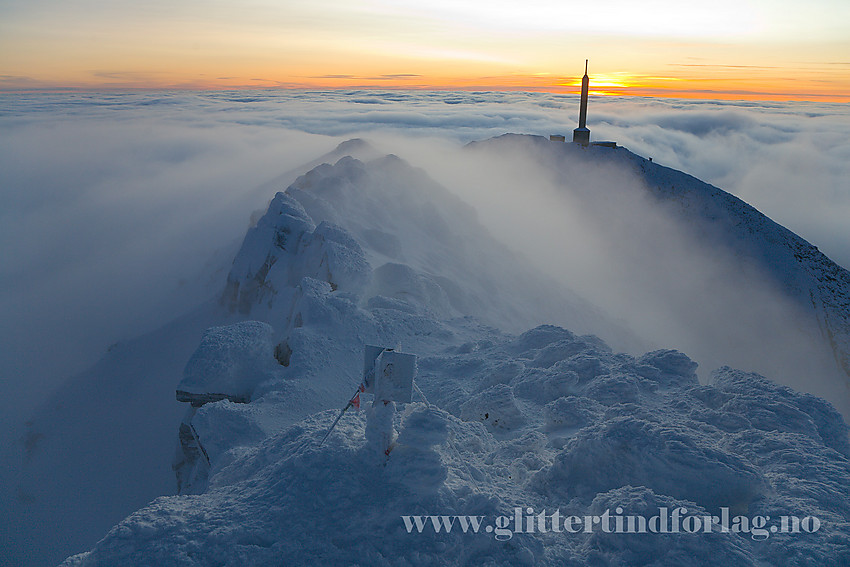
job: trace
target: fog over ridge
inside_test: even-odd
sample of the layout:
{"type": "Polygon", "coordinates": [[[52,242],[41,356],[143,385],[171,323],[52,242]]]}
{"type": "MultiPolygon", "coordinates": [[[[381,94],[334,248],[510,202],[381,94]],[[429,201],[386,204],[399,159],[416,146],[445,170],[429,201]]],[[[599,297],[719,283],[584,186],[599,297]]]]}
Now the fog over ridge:
{"type": "MultiPolygon", "coordinates": [[[[361,136],[374,139],[381,150],[398,153],[418,166],[432,147],[458,148],[464,143],[510,132],[569,135],[578,113],[576,96],[533,93],[360,92],[261,91],[3,95],[0,115],[0,194],[5,205],[0,215],[0,284],[3,392],[11,420],[17,406],[27,408],[71,373],[95,361],[109,344],[163,324],[178,307],[214,295],[224,282],[221,274],[248,225],[251,211],[264,208],[272,194],[255,188],[329,150],[345,139],[361,136]]],[[[845,105],[814,103],[736,103],[593,96],[588,117],[593,139],[612,139],[636,152],[732,192],[816,245],[839,264],[850,267],[850,114],[845,105]]]]}

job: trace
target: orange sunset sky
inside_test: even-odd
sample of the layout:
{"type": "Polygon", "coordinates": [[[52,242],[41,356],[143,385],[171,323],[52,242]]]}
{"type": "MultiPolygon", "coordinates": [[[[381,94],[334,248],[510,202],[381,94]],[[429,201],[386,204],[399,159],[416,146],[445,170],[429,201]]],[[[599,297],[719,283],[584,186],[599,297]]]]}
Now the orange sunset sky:
{"type": "Polygon", "coordinates": [[[162,88],[212,89],[273,87],[321,89],[336,88],[505,90],[577,92],[585,58],[590,59],[591,90],[600,93],[718,99],[804,100],[850,102],[850,3],[846,0],[717,0],[698,2],[658,0],[598,0],[594,2],[475,0],[148,0],[0,0],[0,91],[157,89],[162,88]]]}

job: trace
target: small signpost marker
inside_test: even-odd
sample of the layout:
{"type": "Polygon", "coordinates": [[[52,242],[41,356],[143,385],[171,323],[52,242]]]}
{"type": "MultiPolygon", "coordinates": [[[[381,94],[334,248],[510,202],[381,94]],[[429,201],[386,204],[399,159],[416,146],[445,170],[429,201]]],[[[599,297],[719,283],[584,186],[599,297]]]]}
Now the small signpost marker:
{"type": "Polygon", "coordinates": [[[416,372],[416,355],[398,352],[392,349],[370,345],[366,345],[364,355],[363,379],[355,394],[344,407],[323,438],[320,445],[325,441],[342,416],[352,405],[359,404],[360,392],[374,394],[374,400],[367,413],[366,438],[368,443],[381,458],[386,458],[391,450],[395,435],[393,427],[393,421],[395,410],[395,403],[411,403],[414,386],[413,382],[416,372]]]}

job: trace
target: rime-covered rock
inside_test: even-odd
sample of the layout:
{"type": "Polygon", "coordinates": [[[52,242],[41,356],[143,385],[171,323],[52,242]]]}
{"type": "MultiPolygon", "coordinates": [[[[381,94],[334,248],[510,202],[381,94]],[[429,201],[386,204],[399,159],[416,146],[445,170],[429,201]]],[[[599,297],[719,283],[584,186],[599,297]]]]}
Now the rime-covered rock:
{"type": "Polygon", "coordinates": [[[177,401],[189,402],[196,406],[213,401],[225,399],[235,402],[247,402],[258,384],[272,377],[278,365],[274,357],[273,329],[270,325],[257,321],[246,321],[226,326],[209,328],[204,334],[200,344],[187,363],[182,379],[177,386],[177,401]]]}

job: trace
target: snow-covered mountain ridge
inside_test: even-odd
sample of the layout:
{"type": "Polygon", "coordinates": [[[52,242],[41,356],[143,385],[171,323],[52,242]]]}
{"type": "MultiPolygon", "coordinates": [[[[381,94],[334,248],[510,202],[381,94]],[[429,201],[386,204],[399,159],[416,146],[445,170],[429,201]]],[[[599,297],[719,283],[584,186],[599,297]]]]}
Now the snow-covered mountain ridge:
{"type": "Polygon", "coordinates": [[[832,401],[839,404],[844,413],[850,412],[850,272],[831,260],[813,245],[733,195],[685,173],[658,164],[629,152],[626,148],[584,147],[573,144],[554,144],[538,136],[506,135],[469,145],[472,151],[501,151],[500,155],[523,154],[539,163],[555,177],[566,178],[580,174],[577,169],[592,164],[596,169],[619,169],[631,171],[640,182],[640,187],[665,211],[686,225],[689,235],[706,247],[721,250],[735,262],[731,269],[752,271],[795,305],[800,315],[799,326],[804,326],[811,339],[827,346],[839,371],[840,384],[832,401]]]}
{"type": "MultiPolygon", "coordinates": [[[[843,489],[850,481],[848,426],[829,402],[778,385],[758,375],[724,367],[714,372],[710,385],[698,383],[693,360],[678,351],[663,349],[636,356],[614,352],[601,338],[546,324],[514,335],[532,320],[576,321],[576,328],[615,331],[616,325],[569,290],[540,275],[483,230],[469,207],[401,160],[392,156],[365,161],[349,158],[316,167],[274,198],[267,212],[249,232],[231,270],[222,299],[221,325],[251,318],[271,324],[273,350],[255,355],[264,373],[251,387],[249,404],[215,401],[194,410],[190,420],[210,463],[186,494],[161,497],[118,524],[89,552],[67,559],[66,565],[356,564],[371,565],[489,564],[642,565],[656,564],[815,565],[850,561],[850,503],[843,489]],[[408,532],[401,516],[418,514],[477,515],[491,520],[518,507],[586,516],[621,507],[629,513],[650,515],[680,506],[701,517],[728,510],[749,516],[815,516],[823,525],[814,533],[751,537],[750,533],[609,534],[517,533],[504,542],[488,534],[408,532]],[[364,413],[348,413],[323,447],[318,441],[361,379],[363,344],[397,346],[420,357],[417,383],[424,394],[395,415],[397,438],[389,458],[378,458],[365,440],[364,413]]],[[[790,274],[777,270],[792,291],[827,294],[828,273],[837,279],[834,296],[820,303],[839,312],[845,277],[815,254],[794,256],[806,247],[758,217],[739,201],[699,188],[691,194],[692,181],[622,151],[600,148],[583,159],[629,161],[646,174],[647,186],[691,213],[699,229],[735,244],[749,230],[755,242],[740,249],[745,257],[796,259],[790,274]],[[789,242],[800,246],[787,253],[775,249],[789,242]]],[[[545,151],[575,151],[573,146],[547,145],[545,151]]]]}
{"type": "Polygon", "coordinates": [[[539,160],[554,171],[564,175],[564,166],[576,167],[564,157],[580,154],[582,162],[600,164],[606,167],[625,166],[636,172],[650,194],[688,222],[694,232],[714,245],[726,247],[744,263],[754,263],[776,281],[786,293],[815,314],[822,333],[834,351],[836,362],[850,378],[850,272],[831,260],[813,245],[733,195],[683,172],[669,168],[636,155],[624,148],[589,147],[585,148],[572,144],[553,144],[541,137],[507,134],[490,140],[469,144],[472,149],[505,146],[509,149],[523,148],[534,153],[539,160]]]}

